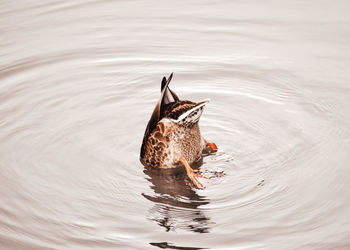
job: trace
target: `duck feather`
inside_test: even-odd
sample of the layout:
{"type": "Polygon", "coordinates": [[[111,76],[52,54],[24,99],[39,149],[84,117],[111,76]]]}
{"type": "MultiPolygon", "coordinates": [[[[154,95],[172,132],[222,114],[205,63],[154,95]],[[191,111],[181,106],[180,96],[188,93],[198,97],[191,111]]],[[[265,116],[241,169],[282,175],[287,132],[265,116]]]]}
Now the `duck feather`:
{"type": "MultiPolygon", "coordinates": [[[[157,124],[161,119],[161,113],[164,108],[164,99],[166,91],[168,91],[168,86],[172,78],[173,74],[172,72],[168,78],[167,80],[164,76],[163,78],[161,88],[161,94],[159,99],[154,109],[146,128],[141,149],[141,157],[143,157],[144,153],[144,146],[149,136],[154,129],[157,125],[157,124]]],[[[171,97],[175,99],[175,98],[179,99],[178,98],[175,93],[175,97],[170,93],[171,97]]],[[[169,100],[168,97],[165,99],[169,100]]]]}

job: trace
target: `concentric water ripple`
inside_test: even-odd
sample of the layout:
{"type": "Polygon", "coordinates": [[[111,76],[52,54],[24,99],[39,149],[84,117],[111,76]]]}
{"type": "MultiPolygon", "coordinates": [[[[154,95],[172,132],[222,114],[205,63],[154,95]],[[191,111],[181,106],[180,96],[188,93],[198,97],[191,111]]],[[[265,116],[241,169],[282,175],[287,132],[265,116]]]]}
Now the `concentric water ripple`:
{"type": "Polygon", "coordinates": [[[171,3],[90,1],[70,3],[56,1],[49,4],[38,1],[23,4],[2,3],[0,14],[0,56],[0,181],[0,243],[1,249],[218,249],[349,249],[349,198],[347,194],[350,176],[348,171],[350,140],[349,38],[348,34],[349,18],[346,1],[330,4],[313,1],[282,3],[275,1],[263,4],[256,2],[204,2],[192,1],[171,3]],[[207,140],[215,142],[220,150],[215,154],[206,156],[196,166],[207,179],[201,179],[207,189],[199,190],[192,187],[182,169],[160,171],[145,169],[139,161],[139,151],[145,127],[160,93],[160,79],[174,71],[171,87],[181,98],[196,101],[211,98],[200,121],[202,134],[207,140]]]}

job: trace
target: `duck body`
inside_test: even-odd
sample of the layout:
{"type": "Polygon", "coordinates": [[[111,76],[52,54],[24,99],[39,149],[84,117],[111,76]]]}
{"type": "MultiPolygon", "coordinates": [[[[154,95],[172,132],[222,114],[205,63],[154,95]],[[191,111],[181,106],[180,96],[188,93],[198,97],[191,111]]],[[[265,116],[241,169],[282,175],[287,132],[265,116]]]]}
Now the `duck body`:
{"type": "Polygon", "coordinates": [[[185,125],[176,121],[182,113],[194,107],[198,104],[190,101],[177,101],[165,105],[164,111],[161,113],[162,117],[155,128],[148,137],[144,139],[144,154],[140,156],[142,163],[147,166],[162,168],[170,168],[177,167],[180,157],[183,156],[191,164],[200,158],[203,150],[206,146],[206,141],[201,135],[198,122],[185,125]]]}
{"type": "Polygon", "coordinates": [[[203,188],[196,178],[200,176],[196,171],[191,169],[190,165],[201,158],[203,150],[208,146],[216,152],[216,145],[212,143],[208,143],[201,135],[198,123],[206,104],[210,100],[206,100],[199,102],[194,102],[186,100],[180,100],[176,94],[168,86],[172,78],[172,73],[168,79],[163,78],[161,86],[161,95],[152,114],[147,126],[144,136],[140,154],[140,160],[146,167],[163,168],[171,168],[178,167],[180,162],[184,165],[188,175],[198,188],[203,188]]]}

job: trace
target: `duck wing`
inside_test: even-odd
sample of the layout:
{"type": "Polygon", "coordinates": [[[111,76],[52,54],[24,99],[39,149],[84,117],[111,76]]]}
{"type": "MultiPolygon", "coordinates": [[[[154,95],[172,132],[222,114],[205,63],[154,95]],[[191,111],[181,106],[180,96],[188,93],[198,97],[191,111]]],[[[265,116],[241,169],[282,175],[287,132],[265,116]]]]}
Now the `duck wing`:
{"type": "Polygon", "coordinates": [[[204,108],[204,106],[210,101],[208,100],[203,100],[203,101],[196,103],[195,106],[187,110],[180,115],[175,121],[177,123],[186,127],[188,127],[198,123],[199,120],[203,112],[204,108]]]}
{"type": "Polygon", "coordinates": [[[162,117],[166,117],[172,119],[174,122],[184,126],[190,126],[196,124],[199,120],[201,116],[204,109],[204,106],[209,102],[209,98],[208,100],[204,100],[200,102],[196,103],[189,101],[185,100],[181,101],[177,101],[164,106],[164,110],[162,110],[162,114],[161,115],[162,117]]]}
{"type": "Polygon", "coordinates": [[[169,90],[168,86],[172,78],[173,74],[172,72],[171,75],[170,75],[167,80],[164,76],[163,78],[161,86],[161,94],[159,99],[154,109],[145,131],[142,145],[140,154],[141,158],[143,157],[145,152],[144,148],[145,144],[146,143],[149,136],[154,129],[157,125],[161,118],[161,112],[164,108],[165,103],[173,98],[173,99],[177,98],[178,101],[178,96],[174,93],[175,95],[172,94],[171,90],[169,90]]]}

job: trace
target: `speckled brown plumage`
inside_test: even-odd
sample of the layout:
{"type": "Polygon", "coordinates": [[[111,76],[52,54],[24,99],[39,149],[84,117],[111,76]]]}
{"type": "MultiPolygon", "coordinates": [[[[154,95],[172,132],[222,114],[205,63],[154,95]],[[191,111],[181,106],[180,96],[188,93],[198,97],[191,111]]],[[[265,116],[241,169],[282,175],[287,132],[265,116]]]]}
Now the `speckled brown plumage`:
{"type": "Polygon", "coordinates": [[[176,164],[181,156],[183,156],[191,163],[200,158],[202,152],[205,146],[205,140],[201,137],[198,123],[188,127],[182,126],[172,121],[172,120],[164,116],[158,123],[156,127],[144,141],[144,154],[141,158],[142,162],[147,166],[165,168],[175,167],[176,164]]]}
{"type": "Polygon", "coordinates": [[[168,168],[175,167],[179,161],[180,157],[185,157],[190,164],[197,160],[201,157],[202,152],[206,145],[206,141],[201,137],[198,121],[204,106],[207,101],[197,103],[186,100],[180,100],[174,92],[168,88],[172,74],[167,81],[163,77],[161,96],[154,110],[145,132],[141,149],[140,160],[146,166],[162,168],[168,168]]]}

